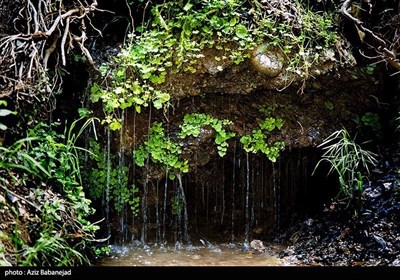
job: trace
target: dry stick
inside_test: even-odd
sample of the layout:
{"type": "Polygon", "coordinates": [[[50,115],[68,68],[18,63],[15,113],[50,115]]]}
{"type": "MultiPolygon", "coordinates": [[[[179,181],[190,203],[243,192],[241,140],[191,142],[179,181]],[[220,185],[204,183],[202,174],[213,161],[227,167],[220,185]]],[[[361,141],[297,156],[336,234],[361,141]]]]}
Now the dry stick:
{"type": "MultiPolygon", "coordinates": [[[[93,59],[90,53],[84,45],[84,43],[87,37],[86,36],[86,32],[84,31],[83,30],[80,37],[75,36],[74,39],[77,43],[81,49],[81,50],[88,60],[88,61],[93,67],[94,63],[93,59]]],[[[84,27],[84,23],[82,19],[83,25],[84,27]]]]}
{"type": "Polygon", "coordinates": [[[58,33],[53,40],[53,41],[50,47],[45,51],[45,55],[43,59],[43,64],[44,70],[47,70],[47,63],[50,56],[54,51],[56,48],[57,42],[59,37],[58,33]]]}
{"type": "Polygon", "coordinates": [[[58,25],[61,19],[63,19],[70,16],[75,13],[78,13],[80,10],[80,8],[76,8],[71,10],[63,14],[58,16],[53,23],[53,24],[49,30],[45,33],[48,37],[49,36],[54,32],[58,25]]]}
{"type": "Polygon", "coordinates": [[[34,26],[35,24],[34,32],[32,33],[34,33],[38,32],[39,28],[38,18],[38,14],[35,7],[31,2],[32,1],[28,0],[28,3],[32,10],[33,14],[34,26]]]}
{"type": "Polygon", "coordinates": [[[42,10],[42,0],[40,0],[38,4],[38,8],[37,10],[41,24],[45,31],[46,31],[47,33],[48,29],[44,20],[42,10]]]}
{"type": "Polygon", "coordinates": [[[37,56],[38,51],[36,47],[35,46],[34,41],[33,43],[32,41],[31,46],[33,49],[32,53],[30,55],[31,58],[29,67],[27,77],[29,80],[31,77],[32,68],[34,60],[37,56]]]}
{"type": "Polygon", "coordinates": [[[62,65],[64,66],[66,65],[65,50],[65,45],[67,36],[69,32],[69,29],[70,19],[71,18],[67,17],[65,27],[64,33],[61,42],[61,49],[62,65]]]}

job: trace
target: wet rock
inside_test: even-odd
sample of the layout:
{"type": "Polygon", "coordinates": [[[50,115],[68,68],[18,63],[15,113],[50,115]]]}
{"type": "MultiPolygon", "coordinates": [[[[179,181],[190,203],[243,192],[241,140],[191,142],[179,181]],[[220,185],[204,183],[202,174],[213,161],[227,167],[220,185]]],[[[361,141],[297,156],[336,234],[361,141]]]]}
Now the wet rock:
{"type": "Polygon", "coordinates": [[[252,64],[258,72],[262,73],[265,76],[271,78],[278,76],[282,72],[284,59],[282,55],[279,50],[269,47],[268,44],[264,44],[255,48],[252,55],[251,60],[252,64]]]}
{"type": "Polygon", "coordinates": [[[212,248],[211,251],[212,253],[221,254],[222,252],[222,250],[220,248],[216,247],[212,248]]]}
{"type": "Polygon", "coordinates": [[[386,245],[386,241],[380,236],[373,234],[373,237],[377,243],[381,246],[381,250],[382,250],[386,249],[387,243],[386,245]]]}
{"type": "Polygon", "coordinates": [[[260,251],[264,251],[265,249],[265,247],[262,241],[260,240],[252,240],[250,244],[250,247],[255,250],[260,251]]]}
{"type": "Polygon", "coordinates": [[[314,222],[315,221],[311,218],[310,218],[306,220],[305,223],[307,226],[312,226],[314,222]]]}
{"type": "Polygon", "coordinates": [[[397,259],[392,262],[392,266],[400,266],[400,259],[397,259]]]}
{"type": "Polygon", "coordinates": [[[400,213],[400,197],[394,194],[398,184],[396,178],[397,168],[391,166],[387,169],[379,169],[377,179],[365,187],[362,196],[363,205],[355,216],[346,204],[336,203],[326,207],[324,212],[312,218],[313,222],[311,227],[309,218],[297,224],[288,235],[295,233],[297,237],[296,243],[283,250],[280,255],[281,258],[289,259],[288,253],[291,252],[291,257],[295,258],[302,264],[310,264],[316,262],[322,265],[331,265],[340,266],[344,265],[361,266],[381,266],[388,265],[399,266],[400,244],[400,238],[398,225],[400,213]]]}

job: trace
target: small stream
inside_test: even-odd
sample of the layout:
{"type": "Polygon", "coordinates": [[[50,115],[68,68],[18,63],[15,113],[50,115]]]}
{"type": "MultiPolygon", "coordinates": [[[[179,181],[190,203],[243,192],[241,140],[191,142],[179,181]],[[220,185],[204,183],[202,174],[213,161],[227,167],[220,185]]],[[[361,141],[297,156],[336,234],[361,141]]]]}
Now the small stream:
{"type": "Polygon", "coordinates": [[[278,258],[279,251],[282,250],[282,245],[277,245],[271,244],[267,246],[262,250],[243,250],[245,244],[239,243],[231,243],[214,245],[208,244],[199,246],[191,245],[183,245],[178,242],[175,246],[143,245],[138,240],[137,244],[127,246],[111,245],[111,250],[110,255],[99,260],[95,265],[98,266],[263,266],[283,266],[288,264],[278,258]]]}

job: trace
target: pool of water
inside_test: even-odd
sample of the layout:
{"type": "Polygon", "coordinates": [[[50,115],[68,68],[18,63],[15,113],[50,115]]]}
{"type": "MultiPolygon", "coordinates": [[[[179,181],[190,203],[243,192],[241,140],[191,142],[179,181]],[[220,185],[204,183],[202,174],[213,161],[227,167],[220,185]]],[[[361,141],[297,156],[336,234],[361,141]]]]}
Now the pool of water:
{"type": "Polygon", "coordinates": [[[278,245],[268,245],[262,250],[249,249],[245,250],[243,244],[237,243],[232,243],[213,245],[202,245],[198,246],[192,245],[183,245],[178,243],[174,246],[146,245],[144,246],[140,244],[124,246],[115,245],[111,245],[111,251],[109,256],[102,258],[95,264],[99,266],[281,266],[288,265],[278,258],[278,254],[282,247],[278,245]]]}

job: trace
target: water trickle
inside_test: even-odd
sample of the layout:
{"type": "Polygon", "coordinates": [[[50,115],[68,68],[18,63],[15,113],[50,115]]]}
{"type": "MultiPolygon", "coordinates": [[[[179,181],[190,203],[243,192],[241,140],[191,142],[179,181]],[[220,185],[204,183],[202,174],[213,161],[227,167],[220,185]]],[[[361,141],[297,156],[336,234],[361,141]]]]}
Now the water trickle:
{"type": "Polygon", "coordinates": [[[176,175],[176,176],[178,180],[180,193],[183,203],[183,209],[184,213],[183,218],[184,219],[183,222],[184,229],[183,233],[184,241],[188,243],[189,242],[188,225],[188,218],[187,205],[186,201],[185,194],[183,187],[181,174],[180,173],[176,175]]]}
{"type": "Polygon", "coordinates": [[[250,224],[249,215],[249,203],[250,183],[250,170],[249,153],[246,153],[246,181],[245,185],[246,189],[245,200],[245,233],[244,248],[247,249],[249,248],[249,222],[250,224]]]}
{"type": "Polygon", "coordinates": [[[111,226],[109,221],[110,203],[110,182],[111,162],[110,153],[111,137],[111,133],[109,127],[107,127],[106,130],[107,140],[106,147],[106,161],[107,165],[106,176],[106,183],[104,197],[103,203],[104,203],[103,209],[105,209],[105,219],[107,237],[111,235],[111,226]]]}
{"type": "Polygon", "coordinates": [[[146,182],[144,182],[143,187],[142,204],[142,224],[141,241],[145,246],[147,239],[148,220],[147,213],[147,205],[148,187],[148,183],[146,182]]]}
{"type": "Polygon", "coordinates": [[[161,242],[162,244],[166,244],[166,238],[165,240],[166,230],[166,220],[167,202],[167,198],[168,180],[168,168],[166,171],[164,189],[163,208],[162,227],[162,237],[161,242]]]}
{"type": "Polygon", "coordinates": [[[225,210],[225,161],[223,161],[222,170],[222,208],[221,219],[220,224],[222,225],[224,220],[225,210]]]}
{"type": "MultiPolygon", "coordinates": [[[[135,229],[136,215],[135,211],[132,207],[132,211],[131,215],[132,219],[131,225],[132,233],[131,238],[131,242],[134,242],[136,239],[136,237],[134,229],[135,229]]],[[[135,179],[136,171],[136,164],[132,164],[132,174],[133,180],[131,188],[136,188],[136,183],[135,179]]],[[[134,111],[133,118],[133,135],[136,135],[136,111],[134,111]]],[[[136,197],[137,193],[135,192],[134,191],[132,199],[134,200],[136,197]]],[[[135,142],[135,137],[133,137],[133,145],[135,148],[136,140],[135,142]]]]}
{"type": "Polygon", "coordinates": [[[275,225],[277,229],[279,229],[280,211],[280,198],[279,187],[277,183],[276,174],[276,168],[275,163],[272,162],[272,171],[273,187],[274,207],[275,225]]]}
{"type": "Polygon", "coordinates": [[[155,228],[156,232],[155,237],[155,243],[158,244],[161,240],[161,230],[160,226],[159,207],[159,182],[158,180],[154,183],[153,181],[152,184],[152,191],[154,195],[154,199],[155,221],[155,228]]]}
{"type": "MultiPolygon", "coordinates": [[[[255,202],[254,193],[257,192],[257,187],[258,185],[255,179],[255,175],[254,168],[252,168],[251,171],[250,182],[252,182],[252,184],[251,189],[252,187],[251,195],[250,220],[250,226],[254,226],[255,224],[255,202]]],[[[249,184],[250,186],[250,183],[249,184]]],[[[249,191],[250,193],[250,190],[249,191]]]]}
{"type": "MultiPolygon", "coordinates": [[[[218,202],[218,195],[219,187],[221,187],[216,184],[213,184],[212,189],[212,193],[216,194],[215,195],[214,205],[212,213],[213,213],[213,224],[216,225],[217,223],[217,212],[219,203],[218,202]]],[[[213,170],[214,169],[213,175],[215,179],[216,177],[217,179],[217,175],[218,176],[216,172],[217,172],[216,164],[215,162],[213,170]]]]}
{"type": "MultiPolygon", "coordinates": [[[[174,215],[174,227],[173,231],[174,235],[174,242],[175,246],[177,244],[179,239],[178,238],[178,227],[179,215],[174,215]]],[[[174,198],[174,202],[178,203],[179,195],[179,190],[176,186],[175,181],[173,181],[173,191],[175,199],[174,198]]],[[[175,206],[174,204],[173,207],[175,206]]],[[[177,214],[176,212],[175,214],[177,214]]],[[[180,215],[180,212],[179,213],[180,215]]],[[[179,228],[180,230],[180,227],[179,228]]]]}
{"type": "MultiPolygon", "coordinates": [[[[124,154],[125,154],[123,142],[123,129],[120,129],[119,141],[118,160],[118,181],[120,186],[124,185],[123,184],[123,176],[127,176],[123,173],[123,168],[125,165],[125,158],[124,154]]],[[[127,236],[126,223],[127,209],[126,204],[122,202],[123,198],[122,199],[122,194],[121,192],[118,198],[120,200],[119,203],[122,204],[122,209],[120,219],[120,238],[121,244],[125,243],[127,236]]],[[[121,121],[122,127],[124,127],[125,118],[125,114],[123,112],[122,114],[121,121]]]]}
{"type": "Polygon", "coordinates": [[[236,141],[235,139],[234,145],[233,152],[234,150],[233,158],[233,162],[232,167],[233,165],[232,172],[232,181],[231,200],[231,241],[233,242],[235,238],[235,232],[234,234],[235,224],[235,198],[236,178],[236,141]]]}

